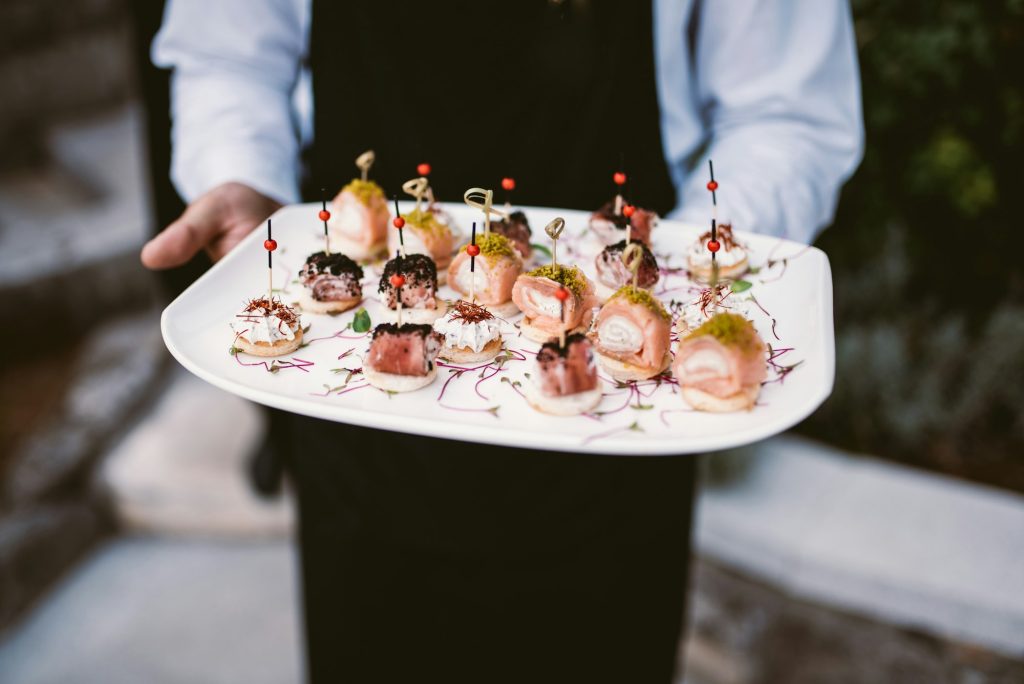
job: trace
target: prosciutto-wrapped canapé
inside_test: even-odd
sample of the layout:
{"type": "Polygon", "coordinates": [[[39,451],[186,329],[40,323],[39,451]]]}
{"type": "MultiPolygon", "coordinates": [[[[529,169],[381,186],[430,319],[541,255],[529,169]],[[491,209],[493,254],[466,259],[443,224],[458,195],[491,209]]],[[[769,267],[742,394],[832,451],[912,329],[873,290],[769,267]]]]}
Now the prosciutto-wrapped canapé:
{"type": "Polygon", "coordinates": [[[375,182],[356,179],[345,186],[332,201],[332,214],[328,222],[332,248],[336,248],[357,260],[367,260],[381,253],[387,244],[387,231],[390,217],[384,192],[375,182]]]}
{"type": "Polygon", "coordinates": [[[512,291],[512,299],[525,316],[520,325],[523,336],[538,342],[544,342],[559,336],[562,332],[585,331],[590,324],[597,301],[593,285],[578,267],[552,264],[538,268],[520,276],[516,281],[512,291]],[[571,294],[564,302],[558,298],[557,291],[564,287],[571,294]]]}
{"type": "Polygon", "coordinates": [[[695,409],[711,411],[733,411],[752,408],[767,374],[766,346],[751,322],[739,314],[729,313],[718,313],[680,341],[672,367],[684,397],[695,409]]]}
{"type": "Polygon", "coordinates": [[[658,300],[646,290],[627,285],[616,292],[602,308],[595,320],[591,336],[596,342],[599,363],[617,380],[625,381],[645,379],[656,376],[667,368],[671,359],[670,350],[671,317],[658,300]]]}

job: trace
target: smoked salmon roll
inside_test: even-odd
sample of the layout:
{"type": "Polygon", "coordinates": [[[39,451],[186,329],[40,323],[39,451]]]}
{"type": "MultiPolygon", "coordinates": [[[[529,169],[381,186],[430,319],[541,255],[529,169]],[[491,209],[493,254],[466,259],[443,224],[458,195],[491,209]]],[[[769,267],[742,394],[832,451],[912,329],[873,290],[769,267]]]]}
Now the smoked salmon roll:
{"type": "Polygon", "coordinates": [[[493,232],[478,236],[476,243],[481,252],[475,259],[475,271],[471,271],[471,259],[464,245],[448,267],[448,284],[469,301],[471,292],[471,283],[475,283],[475,302],[483,305],[496,316],[506,318],[520,311],[512,300],[513,287],[523,270],[522,260],[510,241],[504,236],[493,232]]]}
{"type": "Polygon", "coordinates": [[[590,336],[596,342],[596,353],[599,364],[615,379],[620,381],[643,380],[658,375],[667,369],[671,361],[670,347],[671,317],[660,302],[647,290],[627,285],[618,290],[601,309],[597,316],[590,336]]]}
{"type": "Polygon", "coordinates": [[[369,350],[363,362],[363,373],[369,383],[380,389],[395,392],[412,391],[431,384],[436,377],[435,361],[443,343],[443,338],[428,325],[407,323],[400,326],[393,323],[381,323],[374,329],[369,350]]]}
{"type": "Polygon", "coordinates": [[[356,179],[345,186],[332,201],[332,213],[328,223],[331,245],[357,261],[365,261],[376,257],[386,249],[388,226],[390,216],[387,206],[387,200],[381,187],[372,181],[356,179]]]}
{"type": "Polygon", "coordinates": [[[630,225],[630,239],[639,241],[649,245],[652,230],[657,225],[658,217],[657,212],[637,207],[632,217],[628,218],[623,213],[615,214],[615,200],[612,199],[591,215],[589,226],[592,232],[606,245],[614,244],[626,238],[626,226],[630,225]]]}
{"type": "Polygon", "coordinates": [[[556,341],[545,343],[537,354],[535,370],[524,386],[524,393],[528,402],[536,409],[542,412],[559,416],[579,415],[595,408],[601,402],[602,392],[595,363],[592,342],[580,333],[566,337],[564,348],[556,341]]]}
{"type": "MultiPolygon", "coordinates": [[[[731,225],[726,223],[717,225],[717,238],[721,248],[716,254],[719,270],[719,278],[731,280],[741,277],[749,268],[748,254],[746,246],[735,239],[731,225]]],[[[700,236],[691,246],[687,254],[689,269],[693,279],[704,282],[709,282],[712,277],[712,262],[711,253],[706,246],[711,237],[710,230],[700,236]]]]}
{"type": "Polygon", "coordinates": [[[344,254],[337,252],[329,254],[322,251],[310,255],[299,272],[298,278],[303,287],[299,297],[299,305],[303,312],[332,314],[347,311],[360,303],[363,297],[361,281],[363,277],[363,270],[357,263],[344,254]]]}
{"type": "MultiPolygon", "coordinates": [[[[405,222],[402,238],[407,255],[418,254],[428,255],[435,262],[437,271],[444,274],[451,262],[454,245],[454,238],[450,227],[438,220],[435,214],[427,210],[413,210],[403,215],[405,222]]],[[[392,230],[388,235],[387,241],[389,253],[396,253],[400,247],[399,230],[392,230]]]]}
{"type": "Polygon", "coordinates": [[[751,322],[742,316],[734,313],[718,313],[679,342],[672,369],[685,400],[695,409],[714,412],[749,410],[754,406],[767,373],[766,346],[751,322]]]}
{"type": "Polygon", "coordinates": [[[395,288],[391,283],[391,277],[400,274],[407,280],[400,290],[403,309],[403,321],[413,323],[432,323],[447,311],[447,303],[437,295],[438,284],[436,263],[428,256],[416,253],[403,257],[397,256],[386,263],[379,282],[378,292],[382,297],[382,304],[387,308],[382,319],[389,322],[397,319],[398,296],[395,288]]]}
{"type": "Polygon", "coordinates": [[[533,270],[518,277],[512,290],[512,299],[525,316],[520,325],[521,333],[530,340],[543,343],[558,337],[563,332],[585,332],[591,323],[594,308],[598,303],[593,284],[578,267],[550,264],[533,270]],[[571,294],[564,302],[558,299],[556,292],[564,286],[571,294]]]}

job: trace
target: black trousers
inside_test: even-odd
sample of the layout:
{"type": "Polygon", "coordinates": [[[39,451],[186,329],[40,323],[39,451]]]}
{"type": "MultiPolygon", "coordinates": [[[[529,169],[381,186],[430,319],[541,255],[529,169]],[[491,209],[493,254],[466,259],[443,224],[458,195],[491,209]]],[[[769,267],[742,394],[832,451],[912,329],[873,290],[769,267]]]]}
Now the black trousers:
{"type": "Polygon", "coordinates": [[[493,447],[382,432],[292,416],[289,427],[291,472],[297,485],[309,678],[314,683],[329,682],[671,682],[684,621],[694,479],[693,457],[648,458],[610,457],[493,447]]]}

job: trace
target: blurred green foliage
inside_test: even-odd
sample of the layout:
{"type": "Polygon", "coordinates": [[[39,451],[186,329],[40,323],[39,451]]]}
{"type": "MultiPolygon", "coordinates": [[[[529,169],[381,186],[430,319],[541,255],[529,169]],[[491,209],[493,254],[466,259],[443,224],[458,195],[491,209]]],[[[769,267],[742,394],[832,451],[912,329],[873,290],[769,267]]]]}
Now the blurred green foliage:
{"type": "Polygon", "coordinates": [[[834,269],[837,342],[837,381],[833,396],[801,429],[847,447],[1024,491],[1024,291],[1020,207],[1024,194],[1024,0],[852,0],[862,74],[867,141],[864,163],[845,189],[834,226],[817,242],[829,255],[834,269]]]}

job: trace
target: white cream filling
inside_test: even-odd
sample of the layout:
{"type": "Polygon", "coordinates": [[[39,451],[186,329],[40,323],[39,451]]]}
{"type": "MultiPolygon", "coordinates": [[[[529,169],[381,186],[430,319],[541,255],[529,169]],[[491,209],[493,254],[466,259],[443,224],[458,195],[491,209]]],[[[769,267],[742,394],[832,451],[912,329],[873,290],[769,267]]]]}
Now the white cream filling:
{"type": "Polygon", "coordinates": [[[356,202],[344,202],[341,207],[336,216],[332,216],[330,226],[339,234],[350,239],[357,240],[365,231],[364,221],[366,216],[365,208],[360,208],[356,202]]]}
{"type": "Polygon", "coordinates": [[[722,354],[709,350],[702,350],[694,353],[685,360],[682,366],[683,373],[689,375],[712,375],[718,377],[726,376],[730,374],[730,369],[728,361],[722,354]]]}
{"type": "MultiPolygon", "coordinates": [[[[730,250],[725,249],[724,243],[717,254],[717,261],[721,267],[731,267],[743,261],[747,256],[746,251],[741,247],[737,245],[730,250]]],[[[711,252],[706,248],[707,241],[703,241],[697,240],[689,249],[688,255],[690,262],[697,265],[710,267],[711,261],[711,252]]]]}
{"type": "MultiPolygon", "coordinates": [[[[404,242],[405,253],[408,255],[413,254],[423,254],[433,258],[433,254],[429,250],[418,232],[407,227],[403,231],[402,239],[404,242]]],[[[401,244],[399,240],[398,230],[393,229],[389,230],[388,239],[389,253],[393,256],[399,248],[401,244]]]]}
{"type": "Polygon", "coordinates": [[[293,340],[301,323],[297,320],[294,329],[285,324],[275,315],[263,316],[253,312],[253,320],[237,319],[231,322],[231,329],[251,343],[263,342],[271,344],[281,340],[293,340]]]}
{"type": "Polygon", "coordinates": [[[598,329],[599,342],[601,347],[609,351],[622,353],[629,352],[637,352],[641,350],[644,340],[641,330],[633,321],[623,316],[612,315],[602,321],[598,329]]]}
{"type": "Polygon", "coordinates": [[[469,263],[465,262],[460,265],[455,275],[455,281],[454,286],[462,293],[468,296],[470,292],[472,283],[475,283],[475,294],[480,295],[486,291],[489,283],[487,274],[481,264],[482,259],[478,257],[475,267],[475,271],[471,273],[469,263]]]}
{"type": "Polygon", "coordinates": [[[525,301],[535,308],[541,314],[552,318],[559,319],[562,314],[562,302],[552,296],[548,296],[541,294],[538,290],[531,288],[526,288],[524,295],[525,301]]]}
{"type": "Polygon", "coordinates": [[[445,347],[452,349],[469,348],[475,352],[479,352],[492,341],[500,337],[500,328],[498,320],[494,318],[472,323],[452,318],[454,311],[435,321],[433,326],[435,331],[444,336],[445,347]]]}

